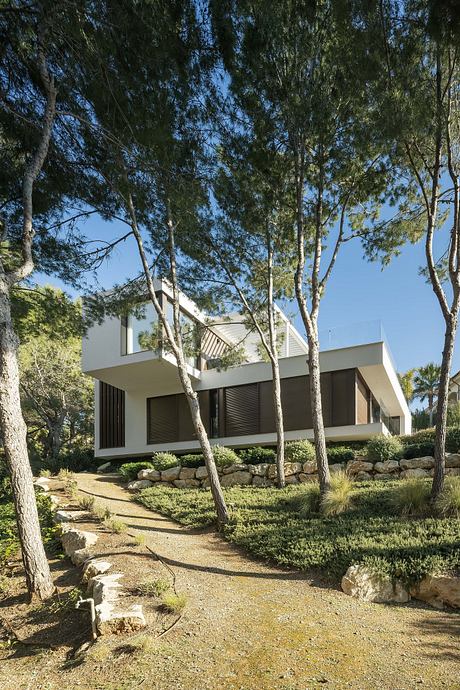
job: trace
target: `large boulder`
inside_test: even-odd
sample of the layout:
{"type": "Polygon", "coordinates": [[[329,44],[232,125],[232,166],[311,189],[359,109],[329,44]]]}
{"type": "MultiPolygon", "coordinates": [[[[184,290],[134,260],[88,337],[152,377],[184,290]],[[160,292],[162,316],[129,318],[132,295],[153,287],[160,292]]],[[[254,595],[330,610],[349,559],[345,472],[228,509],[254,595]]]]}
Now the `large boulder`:
{"type": "Polygon", "coordinates": [[[83,582],[87,582],[93,578],[99,575],[105,574],[112,566],[110,562],[98,559],[92,559],[87,562],[83,570],[82,577],[83,582]]]}
{"type": "Polygon", "coordinates": [[[303,465],[303,472],[306,474],[313,474],[317,472],[317,466],[316,461],[306,461],[303,465]]]}
{"type": "Polygon", "coordinates": [[[180,489],[189,488],[198,488],[200,485],[200,481],[195,479],[178,479],[173,482],[174,486],[177,488],[182,488],[180,489]]]}
{"type": "Polygon", "coordinates": [[[379,473],[384,473],[386,474],[396,472],[400,469],[399,462],[395,460],[385,460],[387,461],[376,462],[374,466],[374,470],[379,473]]]}
{"type": "Polygon", "coordinates": [[[344,470],[344,465],[341,463],[334,463],[329,465],[329,469],[330,473],[334,473],[339,472],[344,470]]]}
{"type": "Polygon", "coordinates": [[[252,476],[249,472],[245,471],[236,471],[230,474],[225,474],[221,479],[221,485],[224,487],[228,487],[240,485],[247,485],[251,484],[252,480],[252,476]]]}
{"type": "Polygon", "coordinates": [[[61,523],[72,522],[88,518],[89,515],[87,511],[74,511],[56,510],[53,515],[53,519],[55,523],[61,523]]]}
{"type": "Polygon", "coordinates": [[[292,474],[285,477],[285,483],[286,485],[291,484],[298,484],[299,482],[298,476],[296,474],[292,474]]]}
{"type": "Polygon", "coordinates": [[[298,476],[299,482],[303,483],[310,482],[314,482],[318,480],[318,478],[317,474],[312,474],[300,473],[298,476]]]}
{"type": "Polygon", "coordinates": [[[95,606],[107,601],[111,602],[116,601],[119,597],[121,592],[122,586],[119,581],[123,577],[123,573],[114,573],[110,574],[99,574],[88,580],[88,592],[94,600],[95,606]]]}
{"type": "Polygon", "coordinates": [[[206,466],[201,466],[196,469],[195,478],[198,479],[205,479],[207,476],[208,475],[206,466]]]}
{"type": "Polygon", "coordinates": [[[146,622],[143,613],[142,606],[138,604],[132,605],[126,609],[121,609],[109,602],[105,602],[95,607],[96,621],[96,625],[98,632],[101,636],[115,634],[127,634],[141,629],[146,627],[146,622]]]}
{"type": "Polygon", "coordinates": [[[355,475],[361,472],[372,472],[374,468],[373,463],[356,459],[354,460],[348,461],[347,466],[347,472],[351,475],[355,475]]]}
{"type": "Polygon", "coordinates": [[[447,467],[445,471],[446,476],[460,476],[460,467],[447,467]]]}
{"type": "Polygon", "coordinates": [[[268,487],[273,486],[273,481],[264,476],[256,475],[253,478],[252,485],[258,487],[268,487]]]}
{"type": "Polygon", "coordinates": [[[111,462],[110,461],[98,466],[98,467],[96,471],[99,474],[103,474],[109,472],[112,468],[111,462]]]}
{"type": "Polygon", "coordinates": [[[303,467],[302,463],[296,462],[287,462],[284,467],[285,471],[285,476],[287,477],[302,472],[303,467]]]}
{"type": "Polygon", "coordinates": [[[257,465],[249,464],[248,466],[248,470],[253,476],[266,477],[267,475],[268,469],[270,465],[266,463],[255,464],[257,465]]]}
{"type": "MultiPolygon", "coordinates": [[[[354,476],[354,480],[359,481],[368,481],[373,479],[373,475],[368,472],[364,471],[360,471],[354,476]]],[[[389,475],[381,475],[386,477],[389,475]]],[[[376,478],[379,475],[375,475],[376,478]]]]}
{"type": "Polygon", "coordinates": [[[405,470],[418,469],[430,469],[434,467],[434,458],[430,456],[426,456],[422,457],[407,459],[401,459],[400,464],[401,469],[405,470]]]}
{"type": "Polygon", "coordinates": [[[151,482],[161,481],[161,475],[159,471],[151,468],[150,469],[146,468],[139,471],[137,476],[138,480],[147,480],[151,482]]]}
{"type": "Polygon", "coordinates": [[[224,475],[229,474],[231,474],[240,471],[247,471],[248,469],[248,465],[243,463],[235,463],[224,467],[222,471],[224,475]]]}
{"type": "Polygon", "coordinates": [[[456,453],[446,453],[446,467],[449,468],[460,468],[460,454],[456,453]]]}
{"type": "Polygon", "coordinates": [[[179,478],[181,480],[195,479],[196,469],[197,468],[182,467],[180,471],[179,478]]]}
{"type": "Polygon", "coordinates": [[[94,533],[80,530],[64,525],[61,537],[62,546],[65,552],[68,556],[72,556],[73,553],[80,550],[86,550],[95,545],[99,537],[94,533]]]}
{"type": "Polygon", "coordinates": [[[414,469],[409,469],[401,471],[401,478],[406,479],[416,479],[429,477],[430,475],[429,471],[421,468],[414,469]]]}
{"type": "Polygon", "coordinates": [[[135,480],[131,482],[128,483],[127,488],[130,491],[134,492],[142,490],[150,487],[153,486],[153,482],[146,479],[143,479],[139,480],[135,480]]]}
{"type": "Polygon", "coordinates": [[[460,577],[446,576],[427,576],[411,589],[411,595],[415,598],[423,601],[436,608],[442,608],[447,605],[453,608],[460,608],[460,577]]]}
{"type": "Polygon", "coordinates": [[[49,483],[49,478],[44,477],[40,477],[34,481],[34,487],[40,492],[49,492],[50,488],[49,483]]]}
{"type": "Polygon", "coordinates": [[[393,582],[389,577],[382,576],[375,573],[366,566],[361,564],[357,564],[349,567],[341,582],[342,590],[348,595],[364,601],[381,603],[390,602],[404,603],[410,601],[410,595],[406,588],[398,581],[393,582]]]}
{"type": "Polygon", "coordinates": [[[93,555],[89,548],[83,548],[73,552],[70,556],[71,561],[74,565],[79,566],[84,565],[87,561],[91,559],[93,555]]]}
{"type": "Polygon", "coordinates": [[[177,466],[161,471],[161,481],[170,482],[171,482],[179,478],[180,470],[181,472],[181,468],[180,466],[177,466]]]}

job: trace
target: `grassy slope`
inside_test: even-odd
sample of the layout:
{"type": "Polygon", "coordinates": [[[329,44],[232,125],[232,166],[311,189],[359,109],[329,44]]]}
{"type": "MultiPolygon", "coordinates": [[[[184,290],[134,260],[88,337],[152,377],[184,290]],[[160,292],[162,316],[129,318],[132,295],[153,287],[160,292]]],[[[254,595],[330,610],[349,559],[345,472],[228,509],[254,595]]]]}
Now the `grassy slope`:
{"type": "MultiPolygon", "coordinates": [[[[225,528],[225,537],[257,556],[285,566],[291,566],[299,569],[320,571],[332,581],[338,582],[350,564],[361,562],[369,563],[377,571],[412,581],[417,580],[427,573],[458,569],[460,565],[460,519],[434,517],[414,518],[396,516],[392,505],[392,495],[399,482],[361,483],[354,488],[351,508],[341,516],[328,518],[316,515],[306,518],[300,516],[296,509],[296,500],[305,487],[293,485],[282,490],[245,487],[224,490],[231,513],[231,524],[225,528]]],[[[159,485],[142,491],[137,499],[150,509],[163,513],[188,526],[201,527],[215,523],[210,491],[198,489],[180,490],[159,485]]]]}

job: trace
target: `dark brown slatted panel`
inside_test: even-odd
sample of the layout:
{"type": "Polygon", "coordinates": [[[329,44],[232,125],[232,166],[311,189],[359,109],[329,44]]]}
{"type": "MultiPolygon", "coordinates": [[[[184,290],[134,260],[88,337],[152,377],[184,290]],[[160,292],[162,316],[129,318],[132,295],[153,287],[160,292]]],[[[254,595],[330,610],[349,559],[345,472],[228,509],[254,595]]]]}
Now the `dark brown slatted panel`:
{"type": "MultiPolygon", "coordinates": [[[[198,398],[200,406],[200,412],[202,421],[205,427],[207,433],[209,433],[210,421],[210,390],[205,390],[198,393],[198,398]]],[[[193,438],[197,438],[196,437],[195,431],[193,438]]]]}
{"type": "Polygon", "coordinates": [[[179,434],[178,426],[177,397],[176,395],[162,396],[147,399],[147,444],[153,444],[171,442],[177,441],[179,434]]]}
{"type": "Polygon", "coordinates": [[[332,372],[326,372],[321,375],[321,393],[322,405],[324,427],[328,427],[332,425],[332,372]]]}
{"type": "Polygon", "coordinates": [[[366,424],[370,422],[370,390],[358,370],[356,373],[356,424],[366,424]]]}
{"type": "Polygon", "coordinates": [[[257,434],[259,429],[259,406],[258,383],[226,388],[224,397],[225,401],[225,436],[236,436],[252,434],[257,434]]]}
{"type": "Polygon", "coordinates": [[[99,382],[99,421],[100,441],[99,445],[100,449],[107,448],[125,447],[125,392],[121,390],[103,382],[99,382]]]}
{"type": "Polygon", "coordinates": [[[270,433],[276,431],[273,397],[273,385],[272,381],[264,381],[259,383],[259,409],[260,433],[270,433]]]}
{"type": "Polygon", "coordinates": [[[355,369],[344,370],[332,372],[332,426],[342,426],[355,424],[356,413],[355,412],[355,396],[356,392],[355,381],[355,369]]]}
{"type": "Polygon", "coordinates": [[[307,376],[300,376],[281,380],[282,403],[284,416],[285,431],[311,428],[312,424],[309,385],[309,381],[307,376]]]}
{"type": "Polygon", "coordinates": [[[196,438],[195,430],[193,424],[189,404],[185,395],[180,393],[177,397],[178,430],[178,441],[187,441],[196,438]]]}

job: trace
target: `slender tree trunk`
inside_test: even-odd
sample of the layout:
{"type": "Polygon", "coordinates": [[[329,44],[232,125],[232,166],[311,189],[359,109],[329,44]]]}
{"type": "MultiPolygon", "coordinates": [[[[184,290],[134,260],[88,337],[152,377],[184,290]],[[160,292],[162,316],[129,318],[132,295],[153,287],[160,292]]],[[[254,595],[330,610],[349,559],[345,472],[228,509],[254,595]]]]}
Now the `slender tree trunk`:
{"type": "Polygon", "coordinates": [[[17,359],[18,339],[14,331],[11,317],[9,292],[7,286],[0,284],[0,425],[6,460],[10,475],[19,536],[28,590],[31,598],[34,594],[45,600],[55,592],[41,536],[31,468],[29,461],[26,439],[27,431],[22,414],[20,401],[19,374],[17,359]]]}
{"type": "MultiPolygon", "coordinates": [[[[222,490],[210,442],[201,418],[198,396],[194,390],[189,376],[181,342],[176,342],[172,329],[160,304],[156,295],[151,274],[138,224],[132,195],[128,192],[128,209],[131,221],[131,225],[136,241],[147,285],[149,296],[163,327],[166,338],[175,356],[180,380],[189,405],[195,431],[203,453],[204,458],[216,511],[219,527],[229,522],[229,515],[222,490]]],[[[168,225],[170,237],[171,272],[173,276],[173,288],[176,293],[175,268],[174,234],[172,225],[168,225]]],[[[175,298],[173,307],[178,308],[178,303],[175,298]]],[[[174,318],[177,322],[177,312],[174,318]]]]}
{"type": "Polygon", "coordinates": [[[273,399],[275,418],[275,422],[277,438],[277,453],[276,457],[277,473],[277,484],[280,489],[285,486],[285,469],[284,465],[285,459],[285,447],[284,424],[281,397],[281,388],[279,366],[277,358],[271,360],[273,384],[273,399]]]}
{"type": "Polygon", "coordinates": [[[433,502],[437,500],[443,488],[445,475],[445,450],[447,423],[448,400],[449,392],[450,373],[457,329],[457,316],[452,316],[447,321],[446,325],[439,386],[437,406],[434,457],[435,462],[434,469],[434,474],[431,493],[431,501],[433,502]]]}
{"type": "Polygon", "coordinates": [[[323,418],[322,407],[319,350],[319,342],[316,326],[313,332],[307,331],[307,335],[309,348],[308,356],[309,378],[313,428],[317,467],[321,495],[324,495],[330,486],[330,474],[327,457],[326,443],[323,418]]]}

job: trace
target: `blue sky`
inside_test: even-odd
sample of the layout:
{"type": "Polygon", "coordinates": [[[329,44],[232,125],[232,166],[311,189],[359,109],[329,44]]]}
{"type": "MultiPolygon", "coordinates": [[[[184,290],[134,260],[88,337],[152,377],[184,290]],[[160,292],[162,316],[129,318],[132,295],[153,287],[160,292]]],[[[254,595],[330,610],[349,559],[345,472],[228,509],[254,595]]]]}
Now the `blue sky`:
{"type": "MultiPolygon", "coordinates": [[[[369,321],[381,320],[398,370],[402,371],[425,364],[430,361],[440,362],[443,343],[444,324],[437,301],[431,288],[418,273],[419,267],[424,265],[424,244],[408,245],[402,249],[401,255],[393,259],[390,265],[383,269],[379,263],[372,263],[363,259],[359,241],[346,243],[342,249],[321,305],[320,330],[327,330],[350,325],[353,332],[353,324],[369,321]]],[[[133,238],[130,238],[116,249],[111,259],[98,270],[98,285],[91,288],[108,288],[136,274],[139,270],[139,260],[133,238]]],[[[93,216],[86,221],[83,232],[89,237],[107,239],[126,233],[126,226],[115,223],[108,224],[93,216]]],[[[300,333],[305,333],[298,313],[293,320],[300,333]]],[[[453,371],[460,369],[460,356],[456,350],[453,365],[453,371]]],[[[290,314],[297,314],[296,305],[294,302],[289,309],[290,314]]],[[[53,280],[41,278],[40,282],[57,284],[53,280]]]]}

